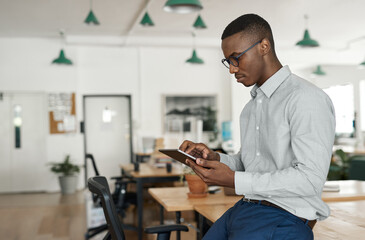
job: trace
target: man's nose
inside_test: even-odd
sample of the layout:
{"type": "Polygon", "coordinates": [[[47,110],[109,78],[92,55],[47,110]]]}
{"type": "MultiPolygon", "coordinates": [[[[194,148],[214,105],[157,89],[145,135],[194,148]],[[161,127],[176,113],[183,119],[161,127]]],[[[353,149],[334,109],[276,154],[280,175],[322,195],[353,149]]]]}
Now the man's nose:
{"type": "Polygon", "coordinates": [[[238,72],[238,67],[236,67],[231,64],[230,65],[229,70],[230,74],[232,74],[238,72]]]}

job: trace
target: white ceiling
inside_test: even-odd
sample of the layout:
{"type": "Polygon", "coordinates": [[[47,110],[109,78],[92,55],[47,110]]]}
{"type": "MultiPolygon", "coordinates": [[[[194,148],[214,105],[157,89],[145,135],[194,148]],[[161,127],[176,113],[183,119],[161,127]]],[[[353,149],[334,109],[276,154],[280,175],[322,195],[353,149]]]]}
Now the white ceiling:
{"type": "MultiPolygon", "coordinates": [[[[67,36],[101,36],[122,37],[126,36],[141,37],[151,36],[156,37],[186,37],[191,36],[192,25],[197,17],[196,13],[183,15],[164,12],[162,8],[166,0],[93,0],[93,10],[101,24],[97,26],[88,26],[83,22],[89,12],[89,0],[0,0],[0,37],[57,37],[60,28],[65,29],[67,36]],[[155,27],[143,27],[138,24],[144,14],[146,5],[148,6],[148,11],[155,24],[155,27]]],[[[196,30],[198,38],[204,38],[219,39],[224,27],[233,19],[245,13],[256,13],[264,17],[271,24],[277,44],[281,46],[292,46],[302,38],[305,26],[304,14],[309,15],[308,23],[311,36],[325,47],[345,48],[350,41],[365,36],[365,16],[363,12],[365,8],[365,1],[361,0],[346,1],[342,0],[257,0],[253,1],[243,0],[201,0],[203,7],[201,15],[209,29],[196,30]]],[[[351,46],[358,44],[365,46],[365,39],[353,42],[351,46]]]]}

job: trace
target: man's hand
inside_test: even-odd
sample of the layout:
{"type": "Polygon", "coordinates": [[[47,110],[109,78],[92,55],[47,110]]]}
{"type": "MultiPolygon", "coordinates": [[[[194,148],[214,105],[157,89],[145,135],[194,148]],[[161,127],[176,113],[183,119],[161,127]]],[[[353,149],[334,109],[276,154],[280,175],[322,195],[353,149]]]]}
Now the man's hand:
{"type": "Polygon", "coordinates": [[[186,140],[180,145],[179,149],[197,158],[203,158],[207,160],[215,161],[219,161],[221,159],[220,158],[219,154],[215,152],[202,143],[195,143],[191,141],[187,140],[186,140]]]}
{"type": "Polygon", "coordinates": [[[234,188],[234,177],[235,173],[226,165],[218,161],[211,161],[200,158],[197,158],[196,163],[192,160],[186,158],[186,164],[191,167],[196,174],[206,183],[209,185],[215,185],[229,187],[234,188]]]}

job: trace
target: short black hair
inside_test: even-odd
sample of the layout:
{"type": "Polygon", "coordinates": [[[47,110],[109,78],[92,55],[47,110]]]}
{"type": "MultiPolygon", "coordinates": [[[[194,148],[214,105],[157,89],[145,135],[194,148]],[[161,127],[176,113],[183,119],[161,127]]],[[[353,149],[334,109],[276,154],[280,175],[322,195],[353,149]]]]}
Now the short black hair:
{"type": "Polygon", "coordinates": [[[269,40],[272,49],[275,55],[273,35],[271,28],[268,22],[264,19],[258,15],[254,14],[246,14],[237,18],[227,25],[222,34],[221,39],[222,40],[233,35],[237,33],[247,34],[254,39],[251,41],[258,41],[266,38],[269,40]]]}

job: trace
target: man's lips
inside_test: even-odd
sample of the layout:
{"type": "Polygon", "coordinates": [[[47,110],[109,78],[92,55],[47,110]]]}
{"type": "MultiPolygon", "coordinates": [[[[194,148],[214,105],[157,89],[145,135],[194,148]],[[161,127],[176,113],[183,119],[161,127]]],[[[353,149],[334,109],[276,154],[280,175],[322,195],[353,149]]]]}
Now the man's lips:
{"type": "Polygon", "coordinates": [[[243,75],[235,75],[235,77],[237,80],[238,81],[242,80],[247,76],[243,75]]]}

